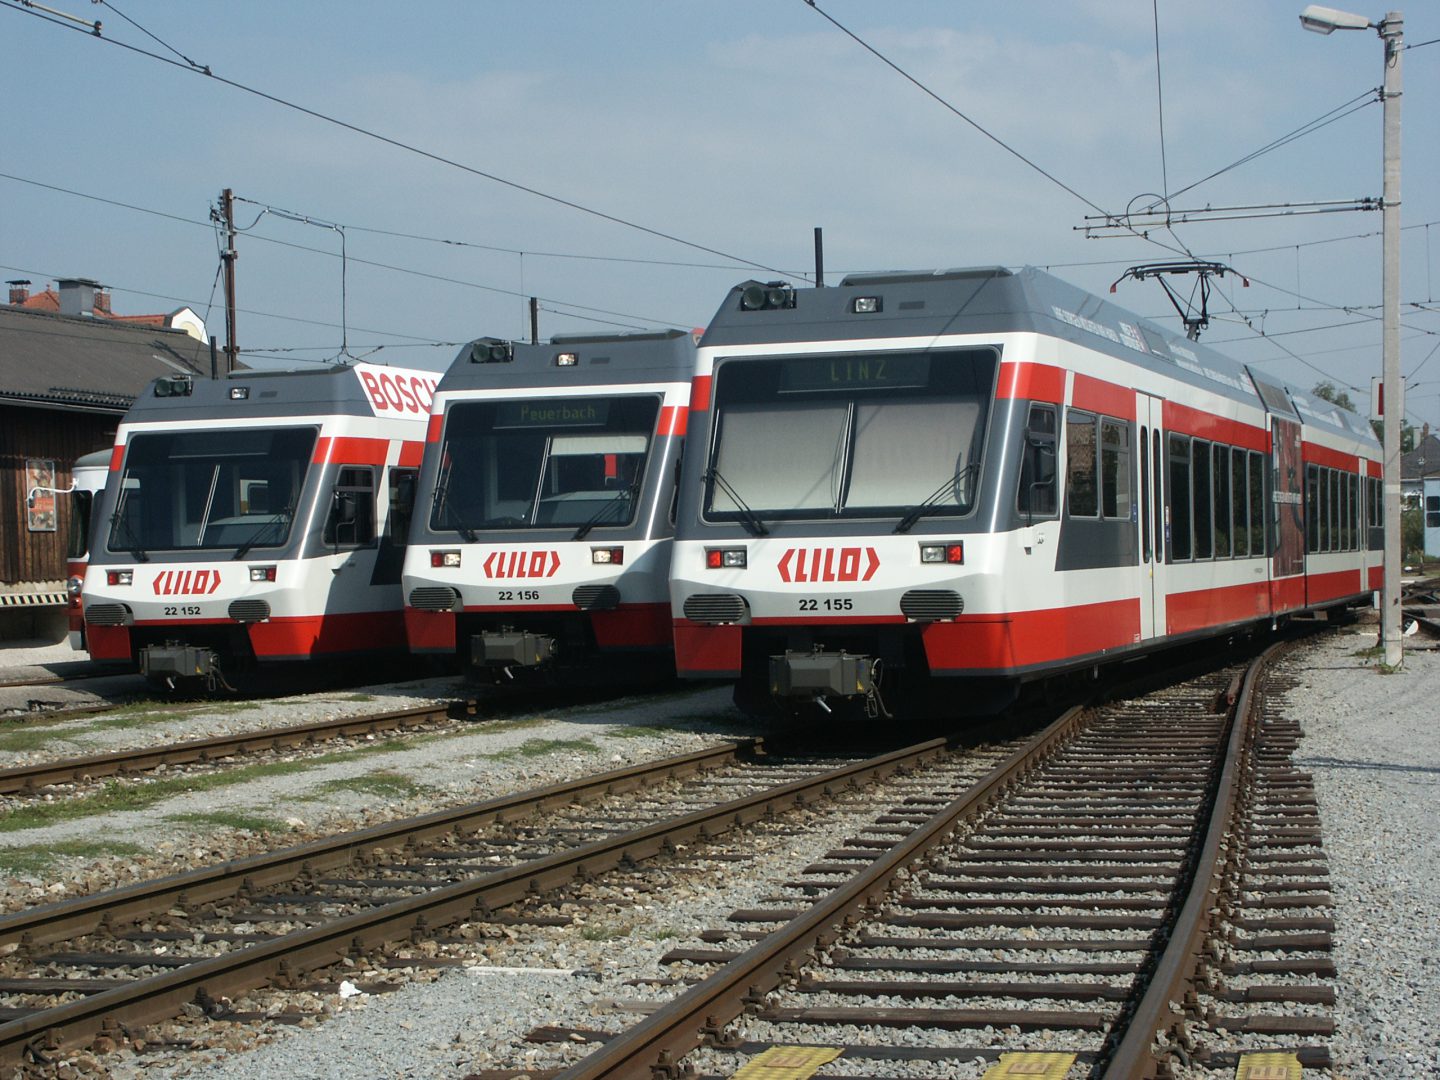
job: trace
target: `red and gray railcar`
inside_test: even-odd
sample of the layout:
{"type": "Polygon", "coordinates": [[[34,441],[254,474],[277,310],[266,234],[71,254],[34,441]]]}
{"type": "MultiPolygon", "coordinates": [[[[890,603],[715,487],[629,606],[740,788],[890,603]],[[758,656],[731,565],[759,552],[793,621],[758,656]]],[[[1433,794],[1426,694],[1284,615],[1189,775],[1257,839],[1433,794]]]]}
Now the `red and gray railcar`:
{"type": "Polygon", "coordinates": [[[472,675],[532,682],[592,682],[674,671],[667,581],[680,458],[696,351],[691,333],[666,331],[602,336],[560,336],[543,345],[483,339],[464,348],[437,388],[420,479],[421,492],[404,567],[405,618],[411,651],[453,658],[472,675]]]}
{"type": "Polygon", "coordinates": [[[671,577],[677,668],[684,677],[737,679],[737,700],[758,709],[796,700],[926,714],[1010,700],[1025,682],[1123,660],[1183,641],[1268,626],[1295,613],[1368,603],[1381,578],[1380,449],[1368,423],[1036,270],[977,269],[855,276],[827,289],[749,282],[732,290],[699,345],[671,577]]]}
{"type": "Polygon", "coordinates": [[[229,673],[275,662],[321,660],[405,652],[400,576],[413,498],[437,373],[359,363],[301,372],[239,372],[217,381],[174,375],[155,380],[122,420],[110,460],[111,476],[96,504],[98,519],[82,590],[87,643],[95,660],[134,661],[151,680],[205,679],[214,685],[229,673]]]}

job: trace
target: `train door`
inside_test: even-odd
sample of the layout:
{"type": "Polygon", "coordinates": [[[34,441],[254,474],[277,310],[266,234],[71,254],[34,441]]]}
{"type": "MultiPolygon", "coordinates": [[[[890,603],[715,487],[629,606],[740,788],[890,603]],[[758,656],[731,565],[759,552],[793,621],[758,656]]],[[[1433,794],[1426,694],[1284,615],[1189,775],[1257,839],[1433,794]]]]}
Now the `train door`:
{"type": "Polygon", "coordinates": [[[1164,447],[1161,429],[1162,400],[1142,393],[1136,394],[1138,436],[1140,552],[1140,611],[1141,639],[1146,640],[1164,635],[1166,631],[1165,535],[1166,521],[1163,493],[1164,463],[1164,447]]]}
{"type": "Polygon", "coordinates": [[[1272,611],[1278,612],[1304,606],[1305,547],[1302,442],[1301,427],[1298,422],[1272,415],[1272,518],[1270,536],[1272,545],[1271,574],[1272,611]]]}

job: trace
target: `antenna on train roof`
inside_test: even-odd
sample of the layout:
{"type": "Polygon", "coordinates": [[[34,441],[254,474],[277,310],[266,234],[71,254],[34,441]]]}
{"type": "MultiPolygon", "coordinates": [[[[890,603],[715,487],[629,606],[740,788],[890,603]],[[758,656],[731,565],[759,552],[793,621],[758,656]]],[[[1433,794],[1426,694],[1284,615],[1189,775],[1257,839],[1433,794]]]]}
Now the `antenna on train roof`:
{"type": "Polygon", "coordinates": [[[1209,324],[1208,305],[1211,276],[1219,278],[1228,273],[1241,277],[1243,287],[1249,288],[1249,280],[1225,264],[1199,260],[1184,260],[1172,262],[1143,264],[1128,268],[1109,288],[1113,295],[1119,283],[1129,278],[1139,281],[1153,277],[1159,282],[1185,325],[1187,339],[1198,340],[1200,332],[1209,324]],[[1167,275],[1196,274],[1199,280],[1188,298],[1182,297],[1167,279],[1167,275]]]}

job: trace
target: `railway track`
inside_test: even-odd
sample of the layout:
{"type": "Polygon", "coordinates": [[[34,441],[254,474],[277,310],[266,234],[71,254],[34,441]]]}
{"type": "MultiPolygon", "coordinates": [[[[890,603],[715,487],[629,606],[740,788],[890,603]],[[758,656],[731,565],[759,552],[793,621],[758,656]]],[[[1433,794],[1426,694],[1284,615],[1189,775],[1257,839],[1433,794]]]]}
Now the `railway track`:
{"type": "Polygon", "coordinates": [[[329,740],[429,728],[453,719],[455,704],[440,704],[229,734],[150,747],[68,758],[0,769],[0,794],[32,793],[50,785],[84,782],[115,776],[134,775],[164,766],[211,763],[240,754],[267,752],[314,745],[329,740]]]}
{"type": "Polygon", "coordinates": [[[719,948],[675,951],[672,963],[710,966],[712,973],[635,1026],[616,1035],[559,1028],[535,1034],[538,1041],[602,1041],[600,1048],[569,1068],[527,1073],[570,1080],[680,1075],[727,1076],[776,1047],[793,1064],[817,1044],[841,1059],[828,1076],[896,1075],[928,1062],[941,1071],[958,1063],[996,1064],[1003,1076],[1164,1077],[1182,1063],[1193,1070],[1279,1067],[1248,1052],[1280,1053],[1314,1068],[1328,1064],[1330,941],[1324,861],[1310,783],[1288,765],[1297,732],[1282,720],[1258,715],[1258,661],[1239,682],[1204,680],[1170,693],[1090,711],[1072,710],[960,797],[939,808],[913,805],[890,816],[894,834],[856,839],[789,883],[798,904],[734,913],[731,926],[707,936],[719,948]],[[1236,703],[1229,717],[1212,709],[1217,694],[1236,703]],[[824,890],[818,903],[800,898],[824,890]]]}
{"type": "MultiPolygon", "coordinates": [[[[707,964],[717,970],[627,1033],[536,1032],[536,1041],[605,1042],[566,1076],[648,1076],[701,1046],[694,1068],[726,1074],[770,1045],[823,1041],[857,1062],[851,1072],[872,1075],[881,1061],[992,1061],[1039,1030],[1093,1075],[1153,1075],[1102,1070],[1123,1051],[1146,1061],[1203,1058],[1203,1032],[1238,1029],[1236,1001],[1275,1039],[1289,1008],[1324,1007],[1324,986],[1276,991],[1326,974],[1327,930],[1308,910],[1282,924],[1263,904],[1324,905],[1324,895],[1291,879],[1323,877],[1323,862],[1307,856],[1318,837],[1303,816],[1303,779],[1284,774],[1287,733],[1277,721],[1248,765],[1225,765],[1257,726],[1238,722],[1231,737],[1212,703],[1237,695],[1238,685],[1212,678],[1167,695],[1089,712],[1073,710],[1008,758],[997,749],[960,751],[934,740],[872,759],[831,762],[770,756],[756,743],[730,744],[649,767],[637,767],[26,912],[0,922],[0,1062],[45,1061],[66,1045],[114,1042],[182,1009],[234,1020],[225,999],[259,985],[325,985],[326,965],[386,954],[387,944],[466,934],[503,917],[499,909],[559,893],[614,869],[691,845],[900,772],[904,798],[867,830],[789,883],[795,903],[736,913],[734,924],[705,936],[714,949],[674,951],[686,983],[707,964]],[[1273,836],[1249,823],[1229,828],[1227,876],[1216,885],[1203,874],[1214,818],[1230,803],[1200,779],[1251,792],[1251,810],[1287,824],[1273,836]],[[1220,911],[1224,924],[1199,937],[1204,965],[1176,964],[1193,1006],[1175,1025],[1165,942],[1194,939],[1177,881],[1192,882],[1201,914],[1220,911]],[[1153,1013],[1167,1030],[1164,1047],[1124,1051],[1124,1029],[1143,1031],[1153,1013]],[[926,1028],[925,1048],[892,1049],[884,1033],[926,1028]],[[1275,763],[1264,783],[1241,783],[1258,761],[1275,763]]],[[[1325,1061],[1323,1044],[1302,1047],[1307,1064],[1325,1061]]],[[[1310,1016],[1307,1031],[1323,1034],[1323,1018],[1310,1016]]]]}
{"type": "Polygon", "coordinates": [[[189,1003],[220,1001],[263,983],[303,981],[306,973],[466,919],[483,919],[496,908],[733,829],[834,791],[914,767],[945,752],[938,739],[877,757],[840,762],[770,757],[752,743],[739,743],[359,832],[0,918],[0,1022],[0,1065],[44,1060],[59,1047],[87,1042],[174,1015],[189,1003]],[[544,812],[544,821],[526,829],[513,823],[544,812]],[[702,774],[696,791],[675,781],[702,774]],[[666,783],[671,797],[657,798],[666,783]]]}

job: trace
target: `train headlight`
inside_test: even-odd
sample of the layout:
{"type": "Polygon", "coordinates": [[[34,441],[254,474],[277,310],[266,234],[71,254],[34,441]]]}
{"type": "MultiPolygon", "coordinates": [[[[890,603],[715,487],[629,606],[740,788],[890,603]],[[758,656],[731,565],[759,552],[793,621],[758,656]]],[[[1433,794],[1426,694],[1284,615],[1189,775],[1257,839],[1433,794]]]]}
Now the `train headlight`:
{"type": "Polygon", "coordinates": [[[83,579],[77,576],[72,576],[67,579],[66,587],[68,595],[73,598],[77,598],[81,595],[83,583],[83,579]]]}
{"type": "Polygon", "coordinates": [[[593,564],[620,565],[624,563],[624,547],[599,547],[591,549],[593,564]]]}
{"type": "Polygon", "coordinates": [[[964,550],[962,540],[943,543],[921,543],[920,548],[920,560],[922,564],[943,564],[962,565],[964,561],[964,550]]]}
{"type": "Polygon", "coordinates": [[[883,308],[882,299],[877,296],[854,297],[851,307],[852,313],[861,314],[880,313],[883,308]]]}
{"type": "Polygon", "coordinates": [[[741,289],[740,308],[745,311],[794,308],[796,304],[795,290],[783,282],[772,282],[767,285],[752,281],[741,289]]]}
{"type": "Polygon", "coordinates": [[[714,548],[706,548],[705,553],[706,568],[712,569],[733,568],[745,568],[747,564],[747,553],[745,548],[726,549],[714,548]]]}
{"type": "Polygon", "coordinates": [[[275,582],[277,579],[277,568],[274,564],[264,566],[251,566],[249,569],[249,580],[252,582],[275,582]]]}
{"type": "Polygon", "coordinates": [[[133,570],[127,569],[122,570],[111,570],[107,571],[106,576],[107,584],[111,586],[128,586],[132,584],[133,580],[133,570]]]}
{"type": "Polygon", "coordinates": [[[578,363],[578,354],[573,352],[562,352],[555,355],[554,362],[556,366],[576,366],[578,363]]]}
{"type": "Polygon", "coordinates": [[[233,386],[229,388],[228,396],[230,400],[248,400],[249,396],[249,386],[233,386]]]}
{"type": "Polygon", "coordinates": [[[457,550],[432,550],[429,555],[432,568],[458,568],[461,564],[461,552],[457,550]]]}

